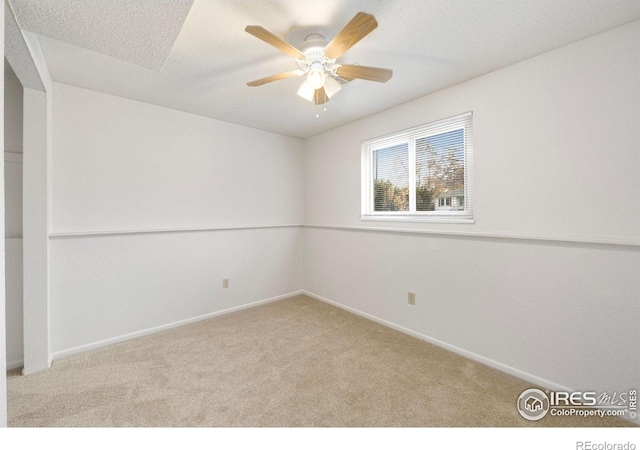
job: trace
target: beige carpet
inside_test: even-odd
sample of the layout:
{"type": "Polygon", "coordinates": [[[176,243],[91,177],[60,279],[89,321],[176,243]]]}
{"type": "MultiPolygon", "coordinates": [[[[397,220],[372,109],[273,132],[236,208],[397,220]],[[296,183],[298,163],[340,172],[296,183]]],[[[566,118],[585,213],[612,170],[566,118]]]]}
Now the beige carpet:
{"type": "Polygon", "coordinates": [[[546,417],[538,422],[525,421],[516,410],[516,400],[528,383],[308,297],[300,296],[219,317],[55,361],[50,371],[27,376],[11,375],[8,379],[9,425],[15,427],[39,426],[52,427],[82,426],[89,427],[139,426],[152,427],[231,427],[292,426],[323,427],[561,426],[629,426],[628,422],[619,419],[546,417]]]}

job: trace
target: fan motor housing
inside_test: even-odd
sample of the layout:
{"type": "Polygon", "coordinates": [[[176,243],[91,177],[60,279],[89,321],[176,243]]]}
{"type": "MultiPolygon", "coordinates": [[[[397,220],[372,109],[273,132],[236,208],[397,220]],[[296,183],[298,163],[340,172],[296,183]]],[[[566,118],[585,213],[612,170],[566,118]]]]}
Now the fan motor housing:
{"type": "Polygon", "coordinates": [[[300,49],[308,58],[313,59],[322,57],[323,51],[326,46],[328,42],[326,40],[323,35],[317,34],[310,34],[305,40],[301,46],[300,49]]]}

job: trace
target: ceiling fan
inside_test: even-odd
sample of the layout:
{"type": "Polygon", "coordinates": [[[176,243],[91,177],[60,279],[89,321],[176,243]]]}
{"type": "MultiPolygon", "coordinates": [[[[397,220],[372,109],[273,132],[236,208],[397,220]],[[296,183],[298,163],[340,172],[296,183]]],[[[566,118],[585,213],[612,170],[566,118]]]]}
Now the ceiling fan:
{"type": "Polygon", "coordinates": [[[323,35],[315,33],[307,36],[300,50],[262,27],[254,25],[247,26],[245,31],[295,58],[299,69],[270,76],[247,83],[248,86],[259,86],[282,79],[308,75],[298,91],[298,95],[318,105],[325,103],[341,89],[343,84],[354,79],[360,79],[379,82],[386,82],[392,77],[393,71],[388,69],[355,65],[342,65],[335,62],[345,52],[376,28],[378,24],[374,16],[360,11],[327,45],[323,35]]]}

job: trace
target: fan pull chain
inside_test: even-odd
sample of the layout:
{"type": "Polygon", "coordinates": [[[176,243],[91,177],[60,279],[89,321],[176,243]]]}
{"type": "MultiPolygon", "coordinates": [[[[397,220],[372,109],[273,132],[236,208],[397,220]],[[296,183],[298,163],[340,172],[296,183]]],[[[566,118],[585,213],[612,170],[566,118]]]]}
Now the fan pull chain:
{"type": "MultiPolygon", "coordinates": [[[[315,105],[316,112],[315,117],[318,118],[320,117],[319,110],[319,105],[315,105]]],[[[324,104],[322,112],[327,112],[327,108],[324,104]]]]}

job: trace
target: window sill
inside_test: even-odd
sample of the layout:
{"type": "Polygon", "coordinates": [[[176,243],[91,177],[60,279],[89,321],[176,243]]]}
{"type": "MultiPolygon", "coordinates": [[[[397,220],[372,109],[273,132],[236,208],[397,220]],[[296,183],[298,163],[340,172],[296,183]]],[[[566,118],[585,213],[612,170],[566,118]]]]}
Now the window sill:
{"type": "Polygon", "coordinates": [[[454,217],[456,216],[431,216],[405,215],[364,215],[359,219],[362,221],[394,222],[419,223],[440,223],[463,224],[474,224],[476,220],[472,217],[464,216],[454,217]]]}

